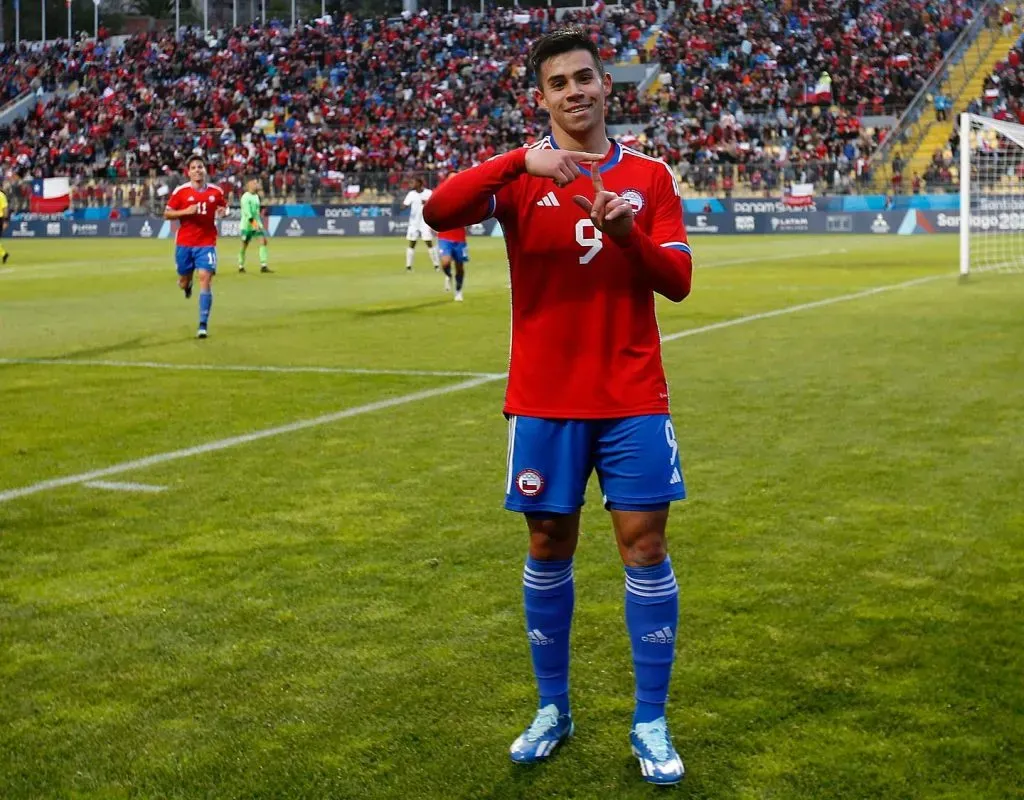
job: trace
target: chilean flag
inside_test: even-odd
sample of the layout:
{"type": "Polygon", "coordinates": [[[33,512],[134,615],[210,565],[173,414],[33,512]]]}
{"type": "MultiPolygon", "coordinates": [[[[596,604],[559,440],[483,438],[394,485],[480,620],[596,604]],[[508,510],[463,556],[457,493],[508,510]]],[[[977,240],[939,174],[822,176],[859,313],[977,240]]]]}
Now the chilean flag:
{"type": "Polygon", "coordinates": [[[32,181],[32,193],[30,199],[30,211],[38,213],[58,213],[67,210],[70,206],[70,186],[68,177],[37,179],[32,181]]]}
{"type": "Polygon", "coordinates": [[[783,198],[784,204],[788,207],[801,207],[814,206],[814,184],[810,183],[806,183],[798,184],[794,183],[789,186],[783,198]]]}

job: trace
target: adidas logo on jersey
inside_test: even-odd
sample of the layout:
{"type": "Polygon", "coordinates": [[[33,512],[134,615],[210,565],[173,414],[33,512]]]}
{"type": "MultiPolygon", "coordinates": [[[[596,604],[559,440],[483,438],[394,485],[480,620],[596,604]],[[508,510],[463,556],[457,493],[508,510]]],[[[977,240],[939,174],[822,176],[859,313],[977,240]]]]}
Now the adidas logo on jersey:
{"type": "Polygon", "coordinates": [[[680,472],[678,468],[674,468],[669,484],[672,485],[682,483],[682,477],[680,472]]]}
{"type": "Polygon", "coordinates": [[[674,640],[672,629],[666,625],[665,627],[643,636],[641,638],[643,642],[663,644],[672,644],[674,640]]]}
{"type": "Polygon", "coordinates": [[[541,646],[549,645],[554,643],[554,639],[547,636],[538,629],[535,629],[528,631],[527,635],[531,644],[541,646]]]}
{"type": "Polygon", "coordinates": [[[537,201],[536,205],[546,207],[558,207],[561,205],[553,192],[548,192],[541,200],[537,201]]]}

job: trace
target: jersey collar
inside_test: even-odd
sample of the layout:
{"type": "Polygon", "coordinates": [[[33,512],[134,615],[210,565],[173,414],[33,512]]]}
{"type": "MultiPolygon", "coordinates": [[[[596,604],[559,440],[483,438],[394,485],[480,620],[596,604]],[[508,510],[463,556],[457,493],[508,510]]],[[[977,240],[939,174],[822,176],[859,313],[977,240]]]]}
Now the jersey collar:
{"type": "MultiPolygon", "coordinates": [[[[618,142],[614,139],[610,137],[611,147],[603,162],[599,165],[599,173],[603,174],[614,167],[621,161],[622,155],[622,149],[618,142]]],[[[545,138],[552,149],[560,149],[552,134],[548,134],[545,138]]],[[[580,164],[579,168],[582,173],[589,176],[591,174],[588,168],[580,164]]]]}

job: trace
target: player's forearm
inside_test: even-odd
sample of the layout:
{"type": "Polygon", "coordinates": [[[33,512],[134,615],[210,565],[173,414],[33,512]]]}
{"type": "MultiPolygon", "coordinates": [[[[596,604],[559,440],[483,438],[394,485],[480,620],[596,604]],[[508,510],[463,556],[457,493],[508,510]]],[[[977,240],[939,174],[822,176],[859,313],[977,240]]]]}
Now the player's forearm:
{"type": "Polygon", "coordinates": [[[493,210],[491,204],[493,196],[504,186],[526,172],[526,150],[522,148],[490,160],[457,174],[446,180],[434,191],[424,207],[424,220],[434,230],[449,230],[474,224],[488,217],[493,210]]]}
{"type": "Polygon", "coordinates": [[[182,218],[189,215],[188,210],[177,210],[165,209],[163,217],[168,220],[174,220],[182,218]]]}
{"type": "Polygon", "coordinates": [[[664,247],[657,244],[646,234],[634,226],[628,239],[624,241],[615,240],[617,245],[630,255],[632,260],[647,276],[653,290],[674,302],[680,302],[690,293],[692,282],[692,258],[690,252],[672,247],[664,247]]]}

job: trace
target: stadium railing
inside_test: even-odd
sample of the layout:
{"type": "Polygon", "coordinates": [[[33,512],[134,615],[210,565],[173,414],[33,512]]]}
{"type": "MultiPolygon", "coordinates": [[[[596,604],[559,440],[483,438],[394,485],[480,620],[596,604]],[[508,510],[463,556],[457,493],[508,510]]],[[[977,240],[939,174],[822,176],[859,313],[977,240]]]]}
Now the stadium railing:
{"type": "MultiPolygon", "coordinates": [[[[975,17],[950,47],[944,58],[932,73],[907,107],[903,110],[889,135],[870,157],[870,168],[879,186],[892,186],[892,161],[897,152],[908,156],[915,151],[936,121],[933,105],[935,93],[945,84],[963,85],[973,76],[999,38],[999,22],[996,16],[1002,5],[994,0],[985,0],[978,9],[975,17]],[[984,37],[981,48],[975,52],[971,46],[980,37],[984,37]]],[[[951,104],[956,105],[959,96],[947,98],[951,104]]]]}

